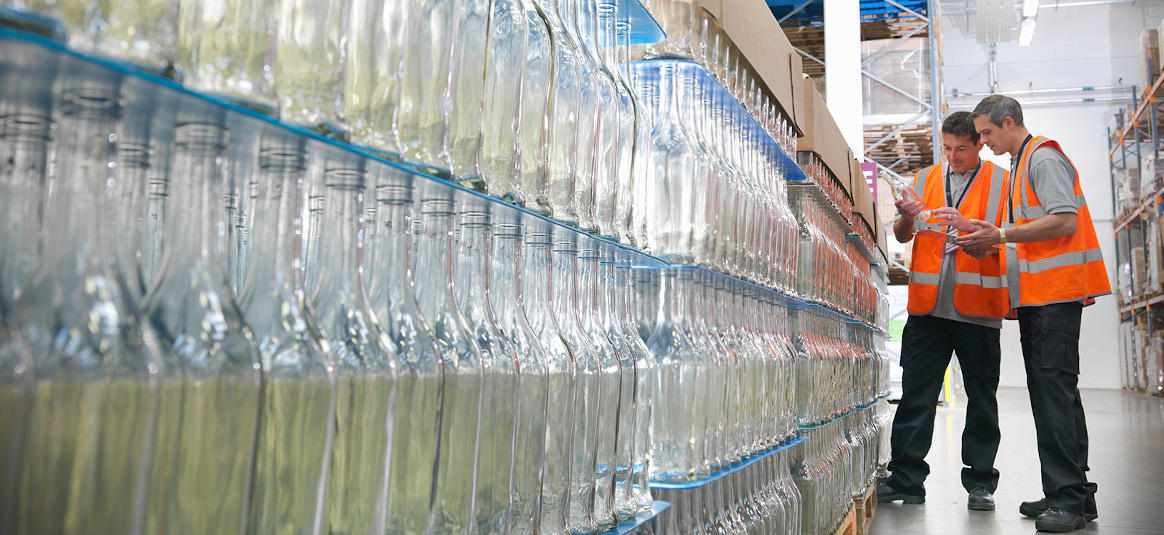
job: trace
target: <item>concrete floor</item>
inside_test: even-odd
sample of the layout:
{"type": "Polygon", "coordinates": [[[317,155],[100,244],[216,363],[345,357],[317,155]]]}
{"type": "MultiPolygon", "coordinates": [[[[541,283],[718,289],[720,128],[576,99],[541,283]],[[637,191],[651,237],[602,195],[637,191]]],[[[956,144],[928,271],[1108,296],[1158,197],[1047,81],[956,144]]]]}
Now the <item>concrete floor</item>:
{"type": "MultiPolygon", "coordinates": [[[[966,507],[966,494],[960,483],[960,441],[965,415],[964,406],[940,407],[937,414],[933,445],[927,460],[932,469],[926,484],[928,502],[923,505],[879,504],[870,531],[872,535],[908,535],[1031,534],[1035,532],[1034,522],[1017,513],[1020,502],[1042,498],[1034,427],[1026,390],[1021,388],[1002,388],[998,392],[1002,438],[996,466],[1002,474],[996,495],[997,509],[992,512],[969,511],[966,507]]],[[[1164,400],[1145,395],[1106,390],[1083,390],[1082,395],[1089,430],[1091,479],[1098,484],[1097,503],[1099,518],[1076,533],[1101,533],[1107,535],[1164,534],[1164,400]]]]}

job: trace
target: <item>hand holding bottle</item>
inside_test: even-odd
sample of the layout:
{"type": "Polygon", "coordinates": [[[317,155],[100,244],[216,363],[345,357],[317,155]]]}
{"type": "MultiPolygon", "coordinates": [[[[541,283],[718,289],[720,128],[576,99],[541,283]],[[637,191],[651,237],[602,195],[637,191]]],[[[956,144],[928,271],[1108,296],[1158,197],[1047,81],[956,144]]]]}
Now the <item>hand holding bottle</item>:
{"type": "Polygon", "coordinates": [[[894,204],[900,214],[906,218],[914,221],[920,213],[925,210],[925,205],[915,199],[909,198],[898,198],[894,204]]]}
{"type": "Polygon", "coordinates": [[[942,221],[961,232],[966,233],[972,233],[980,228],[968,220],[956,209],[951,207],[944,207],[934,210],[934,219],[942,221]]]}

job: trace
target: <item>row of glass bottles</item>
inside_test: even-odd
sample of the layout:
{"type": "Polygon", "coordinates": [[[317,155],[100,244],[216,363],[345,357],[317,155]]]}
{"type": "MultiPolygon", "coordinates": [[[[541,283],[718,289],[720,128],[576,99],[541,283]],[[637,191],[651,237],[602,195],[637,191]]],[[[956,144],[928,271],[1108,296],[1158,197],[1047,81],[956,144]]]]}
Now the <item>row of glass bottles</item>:
{"type": "Polygon", "coordinates": [[[655,481],[680,482],[702,478],[796,436],[792,394],[795,355],[788,335],[788,303],[771,291],[706,271],[688,268],[670,268],[658,274],[664,288],[660,323],[649,343],[658,365],[652,400],[656,407],[667,407],[668,411],[655,414],[652,427],[650,478],[655,481]]]}
{"type": "Polygon", "coordinates": [[[808,439],[804,444],[793,450],[796,454],[792,464],[792,475],[802,497],[801,533],[832,533],[853,506],[853,451],[847,438],[845,420],[853,417],[854,413],[842,418],[834,420],[817,427],[801,429],[801,433],[808,439]]]}
{"type": "Polygon", "coordinates": [[[587,230],[633,244],[636,238],[631,229],[636,157],[645,158],[648,127],[632,85],[630,70],[630,14],[614,0],[421,0],[383,3],[370,0],[234,0],[222,6],[182,0],[160,0],[86,8],[86,2],[7,1],[8,5],[57,18],[69,29],[69,45],[177,73],[190,89],[223,96],[246,106],[277,115],[286,122],[320,128],[323,133],[351,137],[357,144],[420,164],[434,172],[448,172],[461,183],[587,230]]]}
{"type": "Polygon", "coordinates": [[[785,170],[776,157],[777,146],[747,113],[724,92],[723,87],[695,64],[670,61],[659,61],[636,64],[636,83],[654,125],[647,176],[635,212],[643,217],[644,248],[675,263],[693,263],[709,267],[788,293],[793,292],[797,253],[795,241],[796,224],[788,205],[785,170]]]}
{"type": "Polygon", "coordinates": [[[442,185],[415,197],[408,173],[341,151],[309,153],[304,139],[291,132],[267,131],[253,144],[232,142],[222,119],[204,109],[178,111],[177,122],[160,129],[152,109],[126,108],[114,82],[61,79],[62,93],[51,108],[27,108],[4,118],[4,211],[0,290],[2,391],[11,408],[2,422],[5,468],[1,477],[5,531],[28,532],[235,532],[280,533],[398,529],[408,532],[503,531],[560,533],[597,531],[650,508],[647,462],[653,360],[636,328],[637,300],[626,254],[567,232],[524,231],[518,221],[492,221],[487,205],[457,204],[442,185]]]}
{"type": "Polygon", "coordinates": [[[853,201],[846,189],[824,163],[817,154],[812,152],[802,151],[797,154],[798,165],[802,169],[809,181],[817,185],[845,220],[851,223],[853,222],[853,201]]]}
{"type": "MultiPolygon", "coordinates": [[[[791,205],[799,224],[799,246],[797,276],[797,290],[801,297],[823,303],[850,314],[854,304],[851,299],[852,290],[857,283],[857,269],[847,252],[846,238],[848,227],[815,184],[796,184],[790,186],[792,201],[791,205]]],[[[861,260],[867,270],[868,260],[861,260]]]]}
{"type": "Polygon", "coordinates": [[[748,111],[787,155],[796,155],[798,138],[793,124],[743,55],[715,20],[692,0],[651,0],[647,3],[652,14],[667,35],[664,41],[635,48],[634,59],[679,58],[695,61],[715,77],[734,99],[748,111]]]}
{"type": "Polygon", "coordinates": [[[874,322],[879,299],[875,283],[871,276],[872,268],[869,260],[858,246],[856,241],[860,238],[849,234],[843,245],[854,275],[851,279],[852,286],[849,292],[849,300],[845,303],[844,310],[853,317],[869,324],[874,322]]]}
{"type": "Polygon", "coordinates": [[[768,455],[743,468],[703,485],[694,488],[664,489],[655,491],[659,499],[669,502],[672,507],[670,511],[652,522],[652,532],[659,534],[702,534],[725,533],[768,535],[795,535],[801,533],[801,497],[790,472],[791,451],[785,449],[768,455]]]}
{"type": "Polygon", "coordinates": [[[798,421],[801,426],[812,425],[837,417],[860,405],[871,401],[881,394],[885,387],[882,383],[889,365],[887,356],[876,348],[877,333],[863,324],[846,322],[833,312],[818,306],[810,306],[794,310],[795,342],[798,353],[796,376],[796,404],[798,421]]]}

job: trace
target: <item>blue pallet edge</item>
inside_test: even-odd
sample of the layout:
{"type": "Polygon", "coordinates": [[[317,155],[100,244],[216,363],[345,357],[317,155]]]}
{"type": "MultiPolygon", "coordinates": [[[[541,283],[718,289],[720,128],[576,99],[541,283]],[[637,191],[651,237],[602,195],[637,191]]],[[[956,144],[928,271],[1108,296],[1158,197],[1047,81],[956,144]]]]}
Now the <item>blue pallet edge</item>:
{"type": "Polygon", "coordinates": [[[652,505],[652,511],[640,514],[633,518],[619,523],[616,528],[604,532],[600,532],[601,535],[625,535],[634,531],[640,527],[654,519],[671,506],[670,502],[655,500],[652,505]]]}
{"type": "Polygon", "coordinates": [[[783,444],[774,447],[754,455],[731,467],[719,471],[707,477],[682,483],[673,483],[650,481],[650,488],[661,490],[682,490],[698,488],[713,482],[733,473],[738,472],[759,461],[775,454],[789,449],[808,440],[806,437],[800,437],[783,444]]]}

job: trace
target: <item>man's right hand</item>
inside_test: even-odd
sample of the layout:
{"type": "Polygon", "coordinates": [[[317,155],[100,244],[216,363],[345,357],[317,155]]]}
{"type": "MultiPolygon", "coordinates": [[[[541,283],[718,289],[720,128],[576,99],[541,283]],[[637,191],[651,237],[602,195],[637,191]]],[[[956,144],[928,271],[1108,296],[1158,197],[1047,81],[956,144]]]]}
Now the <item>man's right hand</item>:
{"type": "Polygon", "coordinates": [[[912,199],[897,199],[894,204],[900,214],[911,221],[926,208],[920,201],[912,199]]]}

